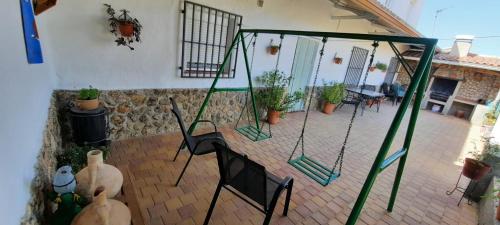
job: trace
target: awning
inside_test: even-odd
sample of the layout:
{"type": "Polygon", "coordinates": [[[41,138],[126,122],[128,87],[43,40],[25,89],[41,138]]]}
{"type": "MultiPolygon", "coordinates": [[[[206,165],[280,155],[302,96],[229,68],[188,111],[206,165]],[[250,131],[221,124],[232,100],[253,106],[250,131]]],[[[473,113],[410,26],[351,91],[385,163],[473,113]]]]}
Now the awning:
{"type": "Polygon", "coordinates": [[[366,17],[366,19],[372,22],[385,27],[390,28],[390,30],[395,31],[401,35],[404,35],[416,37],[424,37],[418,31],[395,14],[390,10],[375,0],[330,0],[337,7],[345,9],[350,11],[362,17],[366,17]]]}

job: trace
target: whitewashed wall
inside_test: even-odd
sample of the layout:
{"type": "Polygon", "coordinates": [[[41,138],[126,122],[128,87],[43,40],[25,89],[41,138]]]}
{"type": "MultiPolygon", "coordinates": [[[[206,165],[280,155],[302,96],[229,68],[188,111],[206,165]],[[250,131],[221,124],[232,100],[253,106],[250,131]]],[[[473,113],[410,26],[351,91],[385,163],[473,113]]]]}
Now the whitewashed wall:
{"type": "MultiPolygon", "coordinates": [[[[184,79],[179,76],[181,33],[181,0],[152,1],[124,0],[88,0],[86,1],[62,1],[47,14],[47,32],[51,34],[48,40],[52,46],[55,71],[59,81],[58,89],[76,89],[90,85],[103,89],[175,88],[207,88],[211,83],[210,79],[184,79]],[[108,32],[103,3],[110,3],[116,9],[127,9],[140,20],[143,26],[143,42],[138,44],[135,51],[131,51],[124,47],[115,46],[112,34],[108,32]]],[[[330,19],[331,14],[342,13],[332,9],[331,3],[325,0],[280,0],[266,1],[263,8],[258,8],[255,0],[197,0],[196,2],[242,15],[244,28],[260,28],[355,32],[365,33],[376,31],[368,22],[360,20],[343,21],[339,23],[330,19]]],[[[332,78],[342,82],[348,62],[352,46],[366,47],[371,49],[368,42],[352,42],[340,41],[329,43],[326,53],[324,67],[321,71],[322,78],[332,78]],[[332,59],[335,52],[344,57],[344,62],[341,66],[333,64],[332,59]]],[[[260,35],[257,46],[253,74],[257,75],[264,71],[274,68],[275,57],[266,53],[266,48],[271,38],[278,41],[278,36],[260,35]]],[[[284,41],[280,69],[290,73],[297,37],[287,36],[284,41]]],[[[238,62],[236,79],[223,79],[219,85],[237,87],[247,85],[244,68],[243,56],[240,52],[238,62]]],[[[377,57],[387,64],[392,54],[386,50],[379,50],[377,57]]],[[[383,74],[375,74],[369,77],[369,83],[380,84],[383,80],[383,74]]]]}
{"type": "MultiPolygon", "coordinates": [[[[46,64],[32,65],[27,64],[20,11],[20,4],[18,0],[12,1],[3,1],[0,10],[2,16],[0,41],[1,45],[0,50],[0,97],[0,142],[2,157],[0,157],[0,175],[1,179],[0,188],[0,224],[7,225],[17,225],[25,211],[25,208],[30,197],[30,183],[34,176],[34,167],[42,142],[42,135],[45,123],[47,119],[50,96],[55,83],[51,75],[50,58],[45,55],[46,64]]],[[[44,38],[46,34],[43,30],[47,27],[42,23],[38,23],[40,37],[44,38]]],[[[45,51],[47,46],[43,45],[45,51]]]]}
{"type": "Polygon", "coordinates": [[[424,2],[424,0],[378,0],[380,3],[384,5],[394,13],[404,20],[409,24],[414,27],[416,27],[420,18],[422,9],[424,2]]]}

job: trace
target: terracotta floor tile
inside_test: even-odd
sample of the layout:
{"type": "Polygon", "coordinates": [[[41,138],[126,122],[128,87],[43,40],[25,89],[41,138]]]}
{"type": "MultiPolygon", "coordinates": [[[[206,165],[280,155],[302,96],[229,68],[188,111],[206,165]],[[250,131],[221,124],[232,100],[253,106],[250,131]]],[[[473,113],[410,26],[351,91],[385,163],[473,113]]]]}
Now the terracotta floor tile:
{"type": "MultiPolygon", "coordinates": [[[[461,168],[455,162],[461,158],[472,142],[479,139],[474,133],[477,129],[465,121],[451,117],[439,115],[426,111],[421,111],[394,209],[391,214],[386,211],[397,163],[381,173],[374,185],[357,224],[378,224],[382,225],[407,224],[477,224],[477,214],[475,206],[462,205],[458,208],[456,204],[461,195],[446,196],[445,192],[454,185],[461,168]]],[[[287,161],[300,133],[304,116],[304,112],[290,113],[278,124],[272,126],[273,139],[257,142],[250,141],[233,130],[229,126],[220,128],[230,146],[236,151],[245,153],[250,158],[265,166],[269,171],[280,176],[291,175],[295,179],[292,201],[287,218],[282,216],[284,193],[281,197],[273,215],[272,224],[344,224],[355,202],[394,115],[397,109],[389,104],[383,104],[379,113],[369,108],[362,116],[358,115],[353,125],[350,137],[346,147],[341,177],[325,187],[320,185],[291,166],[287,161]]],[[[139,207],[149,212],[151,224],[202,224],[219,179],[216,155],[194,156],[178,187],[173,186],[189,155],[184,149],[174,163],[172,160],[182,138],[178,132],[164,135],[119,141],[113,143],[111,157],[107,160],[113,165],[128,165],[135,178],[134,184],[137,189],[139,207]]],[[[353,108],[346,106],[336,111],[330,116],[315,111],[311,112],[304,137],[306,154],[325,165],[332,166],[338,155],[353,108]]],[[[234,224],[239,225],[262,224],[265,215],[223,189],[215,207],[210,224],[234,224]]],[[[408,117],[406,116],[390,150],[393,152],[402,146],[408,117]]],[[[300,148],[295,156],[300,155],[300,148]]]]}

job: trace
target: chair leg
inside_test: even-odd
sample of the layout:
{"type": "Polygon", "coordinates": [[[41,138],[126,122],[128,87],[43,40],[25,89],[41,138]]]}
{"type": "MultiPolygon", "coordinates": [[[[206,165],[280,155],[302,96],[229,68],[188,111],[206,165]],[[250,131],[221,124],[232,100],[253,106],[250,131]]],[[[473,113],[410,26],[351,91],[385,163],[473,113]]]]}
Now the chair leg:
{"type": "Polygon", "coordinates": [[[216,203],[222,187],[222,183],[220,181],[215,192],[209,209],[206,216],[204,223],[204,225],[208,225],[209,221],[210,221],[211,215],[215,206],[216,203]]]}
{"type": "Polygon", "coordinates": [[[267,211],[266,214],[265,218],[263,224],[263,225],[267,225],[269,224],[272,217],[272,216],[274,209],[269,209],[268,213],[267,211]]]}
{"type": "Polygon", "coordinates": [[[177,182],[176,182],[175,186],[178,186],[178,184],[180,181],[191,160],[193,156],[193,154],[192,152],[184,167],[181,173],[178,178],[177,182]]]}
{"type": "Polygon", "coordinates": [[[292,191],[293,187],[293,179],[291,179],[287,188],[287,192],[286,196],[284,209],[283,212],[283,216],[287,216],[289,205],[291,198],[292,191]]]}
{"type": "Polygon", "coordinates": [[[183,140],[180,145],[178,150],[173,160],[175,162],[181,150],[183,149],[184,145],[184,140],[183,140]]]}

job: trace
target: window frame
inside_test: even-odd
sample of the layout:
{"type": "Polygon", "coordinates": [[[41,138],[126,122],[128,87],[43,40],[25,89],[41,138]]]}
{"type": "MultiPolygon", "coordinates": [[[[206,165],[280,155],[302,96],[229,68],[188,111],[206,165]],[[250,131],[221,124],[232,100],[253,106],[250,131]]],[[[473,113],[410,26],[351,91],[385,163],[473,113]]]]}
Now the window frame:
{"type": "MultiPolygon", "coordinates": [[[[189,1],[184,1],[182,12],[182,42],[181,65],[179,66],[181,78],[215,78],[217,72],[220,68],[224,57],[228,52],[227,52],[236,34],[241,28],[243,17],[240,15],[189,1]],[[200,9],[199,16],[198,31],[195,31],[195,12],[200,9]],[[187,27],[187,13],[191,13],[191,27],[187,27]],[[190,40],[187,39],[186,29],[191,29],[190,40]],[[205,40],[202,40],[201,35],[204,31],[202,28],[206,29],[205,40]],[[204,19],[203,14],[208,10],[208,17],[204,19]],[[201,49],[205,49],[204,56],[200,56],[201,49]],[[214,52],[217,47],[217,54],[214,58],[214,52]],[[215,19],[212,25],[210,19],[215,19]],[[220,32],[217,34],[217,30],[220,26],[220,32]],[[195,47],[198,53],[192,51],[195,47]],[[189,54],[189,59],[186,59],[186,54],[189,54]],[[209,36],[213,37],[209,43],[209,36]],[[221,58],[221,51],[225,54],[221,58]],[[209,55],[211,55],[210,60],[207,61],[209,55]],[[198,36],[198,41],[193,37],[198,36]],[[208,53],[210,47],[212,53],[208,53]],[[221,20],[219,25],[217,19],[221,20]],[[204,28],[204,23],[208,24],[204,28]],[[187,9],[191,8],[192,12],[187,9]],[[227,23],[225,27],[224,21],[227,23]],[[225,37],[223,34],[225,31],[225,37]]],[[[220,77],[234,79],[236,74],[236,68],[239,49],[236,45],[234,53],[230,56],[229,61],[220,77]]]]}

